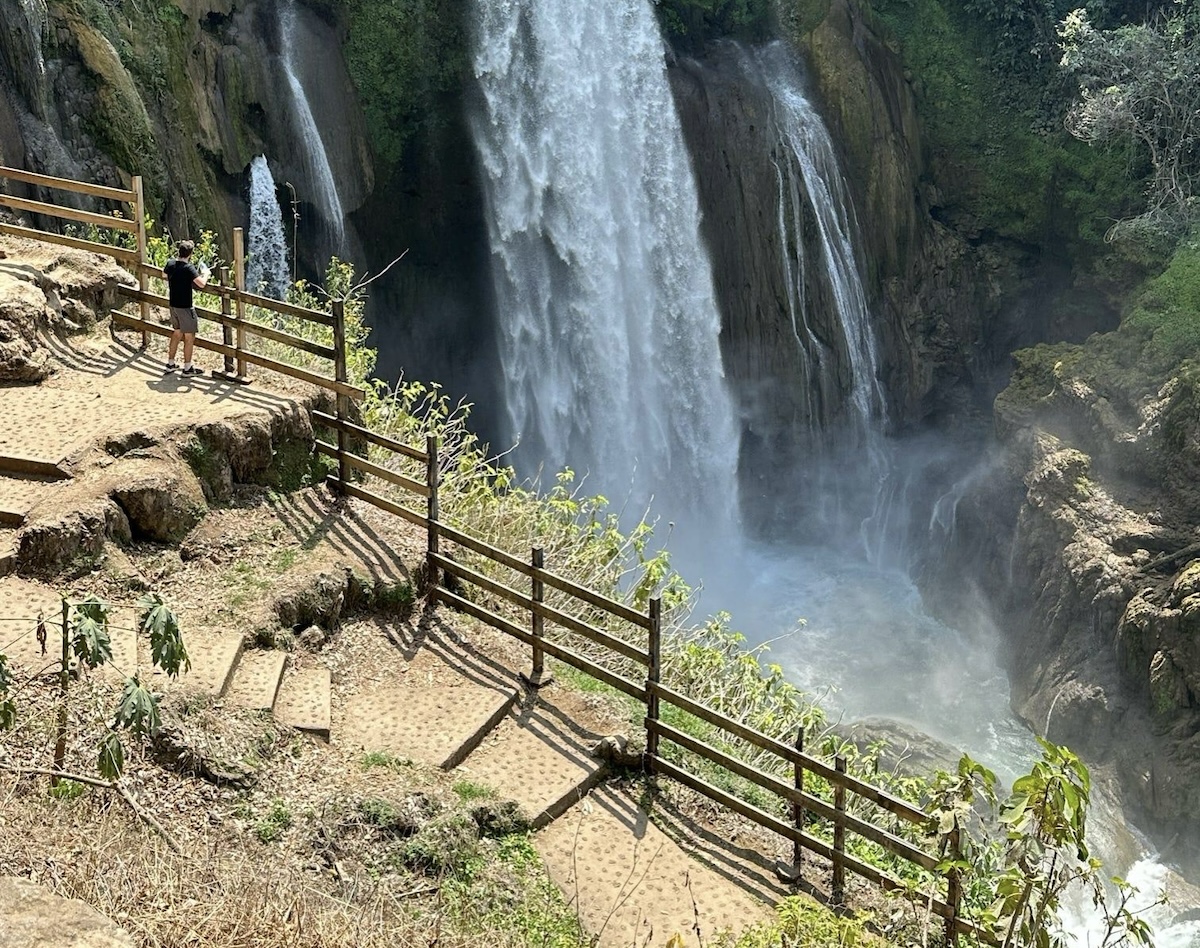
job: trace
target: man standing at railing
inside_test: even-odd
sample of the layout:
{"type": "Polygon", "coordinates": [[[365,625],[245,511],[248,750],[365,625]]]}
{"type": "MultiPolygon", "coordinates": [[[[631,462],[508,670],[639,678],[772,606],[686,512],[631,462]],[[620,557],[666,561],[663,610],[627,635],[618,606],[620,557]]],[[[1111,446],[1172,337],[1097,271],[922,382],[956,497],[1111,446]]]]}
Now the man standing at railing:
{"type": "Polygon", "coordinates": [[[181,374],[185,376],[200,375],[202,370],[193,367],[192,360],[195,335],[198,329],[198,318],[194,307],[193,290],[206,287],[210,272],[206,264],[194,265],[190,260],[195,244],[190,240],[183,240],[178,245],[176,258],[167,262],[163,272],[169,286],[169,307],[174,331],[169,339],[168,358],[165,374],[173,373],[178,367],[175,360],[179,342],[183,340],[183,358],[184,364],[181,374]]]}

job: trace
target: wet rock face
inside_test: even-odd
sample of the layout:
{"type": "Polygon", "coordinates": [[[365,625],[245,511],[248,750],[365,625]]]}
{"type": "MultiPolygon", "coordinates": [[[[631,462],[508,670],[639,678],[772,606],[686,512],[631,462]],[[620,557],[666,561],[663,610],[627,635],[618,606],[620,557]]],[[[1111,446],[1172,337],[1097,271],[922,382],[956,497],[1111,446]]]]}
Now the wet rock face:
{"type": "Polygon", "coordinates": [[[1064,378],[1055,390],[1022,404],[1012,390],[996,403],[1009,451],[1012,476],[1024,477],[1025,491],[1013,540],[1011,584],[991,590],[1005,616],[1013,707],[1035,730],[1082,753],[1091,764],[1110,764],[1120,779],[1126,799],[1165,840],[1179,833],[1181,849],[1200,842],[1194,814],[1200,806],[1200,547],[1194,504],[1189,492],[1174,489],[1166,472],[1177,460],[1162,422],[1175,395],[1173,386],[1145,399],[1136,411],[1100,397],[1077,379],[1064,378]]]}

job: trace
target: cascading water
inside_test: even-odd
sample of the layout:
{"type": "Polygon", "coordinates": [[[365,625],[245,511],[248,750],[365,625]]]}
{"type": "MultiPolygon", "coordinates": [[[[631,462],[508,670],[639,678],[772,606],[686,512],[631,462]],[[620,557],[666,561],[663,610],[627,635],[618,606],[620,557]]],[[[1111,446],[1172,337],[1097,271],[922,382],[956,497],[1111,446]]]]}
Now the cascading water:
{"type": "Polygon", "coordinates": [[[258,156],[252,161],[250,171],[250,213],[248,235],[249,260],[247,266],[247,283],[250,290],[277,299],[284,299],[289,285],[288,251],[275,183],[265,156],[258,156]]]}
{"type": "Polygon", "coordinates": [[[298,18],[295,0],[289,0],[283,5],[280,20],[281,63],[290,96],[297,137],[302,146],[303,164],[311,193],[300,196],[314,204],[322,218],[330,254],[344,255],[346,242],[345,213],[324,141],[301,80],[297,56],[298,34],[298,18]]]}
{"type": "Polygon", "coordinates": [[[886,400],[879,378],[879,359],[868,299],[861,275],[859,227],[848,187],[827,128],[807,96],[793,54],[778,41],[756,50],[738,49],[737,61],[749,82],[767,90],[774,141],[770,158],[777,178],[779,247],[792,335],[801,354],[800,362],[807,399],[807,466],[804,492],[820,500],[809,525],[834,535],[857,535],[871,562],[899,561],[907,526],[896,517],[899,481],[884,437],[888,422],[886,400]],[[836,335],[823,340],[813,328],[811,309],[818,304],[807,291],[811,281],[821,283],[833,319],[827,320],[836,335]],[[807,221],[815,235],[806,240],[807,221]]]}
{"type": "Polygon", "coordinates": [[[650,0],[580,4],[575,0],[478,0],[474,67],[481,93],[472,128],[481,157],[501,329],[500,352],[513,435],[520,439],[516,461],[529,473],[543,463],[553,472],[567,465],[590,476],[589,487],[640,503],[655,495],[657,511],[711,518],[734,513],[737,434],[717,343],[720,327],[690,164],[665,73],[664,49],[650,0]]]}

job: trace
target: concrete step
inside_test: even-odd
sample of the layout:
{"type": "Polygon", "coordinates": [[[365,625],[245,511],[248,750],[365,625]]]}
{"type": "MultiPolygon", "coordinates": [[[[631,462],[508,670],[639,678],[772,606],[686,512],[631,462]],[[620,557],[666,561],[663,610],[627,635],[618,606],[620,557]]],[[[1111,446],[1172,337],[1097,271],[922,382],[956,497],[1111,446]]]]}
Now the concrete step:
{"type": "Polygon", "coordinates": [[[603,764],[591,755],[591,748],[601,736],[581,729],[555,704],[549,692],[530,694],[523,707],[514,706],[497,726],[456,770],[468,778],[491,787],[502,797],[516,800],[536,828],[548,824],[585,796],[603,777],[603,764]]]}
{"type": "Polygon", "coordinates": [[[2,450],[0,454],[0,474],[11,477],[23,477],[44,478],[52,481],[66,479],[70,476],[57,461],[41,457],[31,456],[10,450],[2,450]]]}
{"type": "Polygon", "coordinates": [[[328,668],[316,666],[300,669],[291,669],[281,683],[274,707],[274,716],[278,722],[313,734],[326,740],[330,739],[332,702],[331,674],[328,668]]]}
{"type": "Polygon", "coordinates": [[[727,929],[735,935],[771,915],[770,903],[783,894],[769,890],[754,894],[724,874],[696,860],[652,822],[648,813],[620,791],[606,786],[594,792],[534,837],[534,844],[544,859],[548,873],[577,913],[584,928],[596,937],[599,948],[621,948],[632,945],[664,945],[677,933],[687,946],[698,948],[714,942],[718,933],[727,929]]]}
{"type": "Polygon", "coordinates": [[[339,740],[372,751],[384,751],[449,770],[464,760],[505,716],[517,701],[519,693],[515,687],[508,689],[481,684],[464,677],[454,684],[414,685],[407,682],[385,682],[347,697],[341,704],[339,719],[339,740]]]}
{"type": "Polygon", "coordinates": [[[9,575],[15,571],[17,559],[16,529],[0,527],[0,578],[9,575]]]}
{"type": "Polygon", "coordinates": [[[154,680],[157,687],[186,687],[218,698],[224,696],[239,665],[244,642],[240,634],[201,629],[185,628],[183,635],[191,665],[190,670],[182,674],[177,681],[167,684],[165,674],[156,669],[154,673],[154,680]]]}
{"type": "Polygon", "coordinates": [[[20,475],[0,472],[0,526],[11,527],[19,527],[24,525],[30,511],[53,491],[61,479],[39,475],[20,475]]]}
{"type": "Polygon", "coordinates": [[[264,650],[250,650],[242,652],[228,688],[223,694],[228,704],[253,710],[270,710],[274,707],[287,661],[287,652],[268,649],[264,650]]]}

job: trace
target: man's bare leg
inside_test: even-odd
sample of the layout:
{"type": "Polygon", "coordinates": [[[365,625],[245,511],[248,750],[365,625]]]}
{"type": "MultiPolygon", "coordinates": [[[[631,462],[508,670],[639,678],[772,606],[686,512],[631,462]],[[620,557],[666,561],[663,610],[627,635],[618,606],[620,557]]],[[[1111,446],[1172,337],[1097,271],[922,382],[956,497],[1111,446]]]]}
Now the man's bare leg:
{"type": "MultiPolygon", "coordinates": [[[[184,338],[181,330],[177,329],[169,336],[168,355],[168,365],[175,365],[175,359],[180,340],[184,338]]],[[[187,352],[187,348],[185,344],[185,353],[187,352]]]]}

